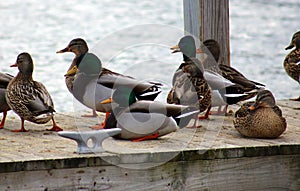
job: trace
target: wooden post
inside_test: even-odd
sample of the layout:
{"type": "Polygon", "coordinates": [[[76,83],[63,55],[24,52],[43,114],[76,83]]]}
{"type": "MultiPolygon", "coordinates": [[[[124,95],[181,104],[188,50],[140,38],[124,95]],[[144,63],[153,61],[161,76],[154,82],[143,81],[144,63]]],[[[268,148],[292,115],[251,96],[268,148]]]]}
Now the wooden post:
{"type": "Polygon", "coordinates": [[[230,39],[229,32],[229,0],[183,0],[184,12],[184,28],[186,32],[198,37],[201,42],[208,39],[215,39],[220,45],[221,50],[220,61],[225,64],[230,65],[230,48],[229,37],[230,39]]]}

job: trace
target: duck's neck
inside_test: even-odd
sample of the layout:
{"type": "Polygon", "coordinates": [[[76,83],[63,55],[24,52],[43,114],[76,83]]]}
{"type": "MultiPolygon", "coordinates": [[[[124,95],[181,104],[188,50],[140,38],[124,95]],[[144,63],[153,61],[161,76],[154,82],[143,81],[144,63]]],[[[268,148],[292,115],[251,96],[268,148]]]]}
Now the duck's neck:
{"type": "Polygon", "coordinates": [[[183,61],[186,62],[191,61],[190,57],[189,57],[184,54],[183,55],[183,61]]]}
{"type": "Polygon", "coordinates": [[[33,73],[26,73],[18,72],[17,77],[16,75],[16,79],[24,81],[33,81],[32,74],[33,73]]]}

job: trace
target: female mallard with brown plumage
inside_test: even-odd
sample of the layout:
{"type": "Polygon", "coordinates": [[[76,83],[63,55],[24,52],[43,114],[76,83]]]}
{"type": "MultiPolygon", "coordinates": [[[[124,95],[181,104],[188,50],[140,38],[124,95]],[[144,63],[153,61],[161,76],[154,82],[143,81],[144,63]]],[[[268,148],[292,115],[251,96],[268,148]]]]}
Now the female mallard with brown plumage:
{"type": "Polygon", "coordinates": [[[34,66],[30,54],[26,53],[22,53],[18,55],[17,60],[15,64],[11,65],[11,67],[18,67],[19,71],[16,77],[11,80],[7,86],[6,97],[7,102],[11,109],[20,116],[21,120],[21,129],[17,130],[13,130],[13,132],[24,132],[28,131],[24,127],[24,121],[26,120],[34,123],[41,124],[46,123],[52,119],[53,126],[49,131],[61,131],[62,129],[55,123],[54,116],[53,112],[55,112],[53,103],[50,95],[43,84],[39,82],[33,80],[32,75],[34,66]]]}
{"type": "MultiPolygon", "coordinates": [[[[93,54],[88,52],[88,47],[86,42],[82,38],[73,39],[67,46],[68,47],[56,52],[58,53],[73,52],[75,56],[69,69],[65,77],[67,86],[69,90],[78,101],[89,108],[93,109],[100,112],[106,112],[106,119],[112,110],[111,104],[102,104],[101,102],[111,97],[112,93],[112,89],[116,84],[121,85],[127,86],[133,89],[134,93],[137,95],[138,99],[147,100],[154,100],[160,92],[160,84],[145,82],[140,81],[128,76],[122,75],[102,67],[101,61],[97,56],[93,54]],[[109,84],[110,86],[105,86],[102,84],[109,84]]],[[[103,128],[105,125],[105,120],[102,125],[92,127],[95,129],[103,128]]]]}
{"type": "MultiPolygon", "coordinates": [[[[290,52],[285,58],[283,63],[285,71],[289,76],[300,84],[300,62],[299,64],[300,58],[300,30],[293,35],[291,42],[289,46],[285,48],[287,50],[295,47],[295,49],[290,52]]],[[[300,101],[300,95],[298,98],[292,99],[290,100],[299,101],[300,101]]]]}
{"type": "Polygon", "coordinates": [[[267,90],[261,90],[258,94],[255,102],[248,102],[242,105],[240,109],[235,113],[234,125],[237,130],[241,134],[246,137],[261,138],[276,138],[280,136],[286,129],[287,125],[285,118],[282,116],[282,112],[275,102],[275,99],[271,92],[267,90]]]}
{"type": "Polygon", "coordinates": [[[0,129],[2,129],[4,127],[5,121],[7,115],[7,111],[11,110],[10,109],[9,105],[7,103],[5,96],[7,86],[9,83],[13,78],[13,76],[9,74],[4,73],[0,73],[0,112],[4,113],[0,124],[0,129]]]}

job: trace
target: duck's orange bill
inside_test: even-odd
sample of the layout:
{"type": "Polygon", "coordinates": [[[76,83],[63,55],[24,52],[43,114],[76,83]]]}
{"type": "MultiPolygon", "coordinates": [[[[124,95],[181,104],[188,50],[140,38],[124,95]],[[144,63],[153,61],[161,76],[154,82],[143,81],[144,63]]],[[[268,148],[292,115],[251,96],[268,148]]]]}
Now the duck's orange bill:
{"type": "Polygon", "coordinates": [[[10,67],[17,67],[18,66],[16,62],[15,64],[10,65],[10,67]]]}

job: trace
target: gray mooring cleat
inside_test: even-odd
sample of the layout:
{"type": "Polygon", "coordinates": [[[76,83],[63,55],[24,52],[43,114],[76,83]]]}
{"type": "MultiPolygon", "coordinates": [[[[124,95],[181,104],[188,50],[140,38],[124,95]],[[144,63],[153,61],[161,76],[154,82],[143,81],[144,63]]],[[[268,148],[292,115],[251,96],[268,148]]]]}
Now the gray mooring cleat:
{"type": "Polygon", "coordinates": [[[63,137],[71,139],[76,141],[78,145],[77,151],[79,154],[94,153],[98,153],[103,152],[105,151],[102,146],[102,142],[107,138],[118,134],[121,132],[121,128],[115,128],[111,129],[107,129],[88,131],[81,132],[71,131],[61,131],[57,134],[63,137]],[[90,147],[87,142],[89,142],[87,141],[91,140],[93,145],[90,147]]]}

